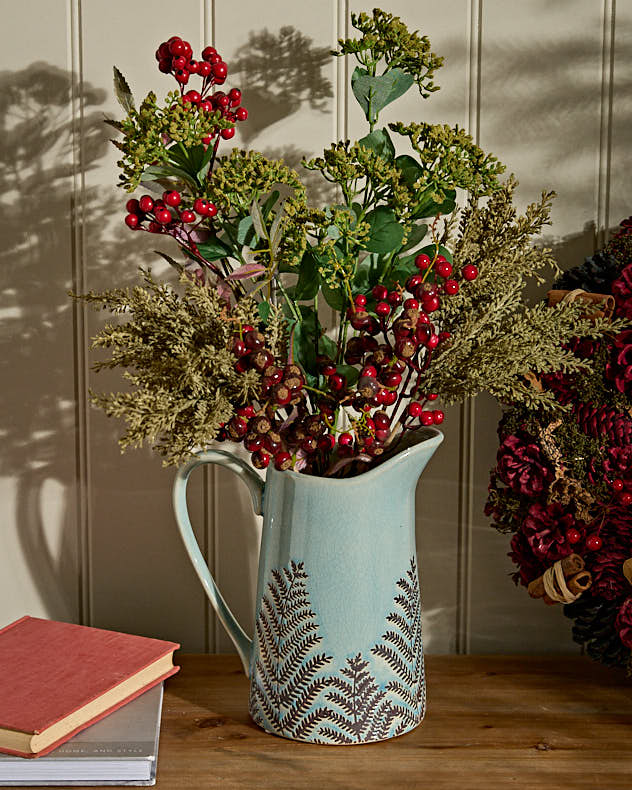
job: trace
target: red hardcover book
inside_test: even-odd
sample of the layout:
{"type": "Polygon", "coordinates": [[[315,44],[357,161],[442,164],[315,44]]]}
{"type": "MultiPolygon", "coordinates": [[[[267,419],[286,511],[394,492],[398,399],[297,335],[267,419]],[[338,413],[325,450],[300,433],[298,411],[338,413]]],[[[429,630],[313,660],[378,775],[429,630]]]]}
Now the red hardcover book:
{"type": "Polygon", "coordinates": [[[173,665],[173,653],[180,645],[170,642],[26,616],[0,630],[0,751],[24,757],[34,757],[46,754],[84,728],[92,724],[178,671],[179,667],[173,665]]]}

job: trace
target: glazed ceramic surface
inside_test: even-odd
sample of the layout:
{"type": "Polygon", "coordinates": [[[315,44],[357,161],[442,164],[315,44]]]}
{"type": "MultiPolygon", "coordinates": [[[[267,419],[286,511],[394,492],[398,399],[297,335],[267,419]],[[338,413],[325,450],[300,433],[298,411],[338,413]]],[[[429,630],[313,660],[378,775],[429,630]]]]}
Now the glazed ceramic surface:
{"type": "Polygon", "coordinates": [[[425,711],[425,686],[421,623],[421,605],[415,543],[414,497],[417,480],[444,436],[437,429],[425,429],[417,442],[363,475],[341,480],[268,470],[265,485],[251,468],[227,452],[204,451],[178,471],[174,487],[174,508],[185,546],[217,614],[231,636],[250,680],[250,714],[264,730],[290,739],[333,744],[369,743],[402,734],[421,724],[425,711]],[[235,470],[249,486],[255,511],[264,516],[259,566],[255,632],[252,639],[244,633],[219,593],[196,542],[186,508],[186,483],[192,470],[203,463],[219,463],[235,470]]]}

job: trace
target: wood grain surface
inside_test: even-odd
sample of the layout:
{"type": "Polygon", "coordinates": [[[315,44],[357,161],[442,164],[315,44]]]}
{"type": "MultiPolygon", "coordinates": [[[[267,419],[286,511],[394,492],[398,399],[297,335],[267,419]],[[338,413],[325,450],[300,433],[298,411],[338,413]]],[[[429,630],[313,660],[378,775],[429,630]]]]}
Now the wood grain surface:
{"type": "Polygon", "coordinates": [[[189,655],[178,658],[182,671],[166,684],[157,790],[233,788],[281,789],[430,788],[437,790],[520,787],[608,790],[632,787],[632,684],[621,672],[611,671],[582,657],[428,656],[428,712],[425,722],[412,733],[380,744],[338,747],[294,743],[262,732],[249,718],[247,711],[248,685],[236,656],[189,655]]]}

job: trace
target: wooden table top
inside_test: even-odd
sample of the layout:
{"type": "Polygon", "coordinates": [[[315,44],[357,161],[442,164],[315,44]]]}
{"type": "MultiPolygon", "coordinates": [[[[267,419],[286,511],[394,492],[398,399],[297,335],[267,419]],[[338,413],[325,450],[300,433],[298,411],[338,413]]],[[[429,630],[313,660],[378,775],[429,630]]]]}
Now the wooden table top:
{"type": "Polygon", "coordinates": [[[428,706],[425,722],[411,733],[378,744],[349,746],[323,746],[294,742],[266,734],[250,720],[247,710],[248,684],[237,656],[203,655],[178,655],[181,672],[166,682],[156,790],[229,790],[245,788],[252,790],[372,790],[502,790],[513,787],[528,790],[632,790],[632,682],[620,671],[613,671],[582,657],[474,656],[427,656],[428,706]]]}
{"type": "Polygon", "coordinates": [[[622,672],[609,670],[582,657],[427,656],[428,710],[424,724],[409,734],[379,744],[350,746],[323,746],[293,742],[266,734],[251,721],[247,712],[248,684],[236,656],[186,655],[177,657],[182,671],[166,683],[157,783],[158,790],[179,790],[183,788],[276,790],[382,788],[448,790],[519,787],[552,790],[632,788],[632,684],[622,672]]]}

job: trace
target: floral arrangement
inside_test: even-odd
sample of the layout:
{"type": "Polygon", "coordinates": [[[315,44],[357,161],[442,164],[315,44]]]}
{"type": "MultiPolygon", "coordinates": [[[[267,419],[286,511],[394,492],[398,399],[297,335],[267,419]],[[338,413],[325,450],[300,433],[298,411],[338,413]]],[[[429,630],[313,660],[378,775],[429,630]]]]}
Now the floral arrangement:
{"type": "MultiPolygon", "coordinates": [[[[513,580],[528,587],[532,597],[544,597],[547,603],[566,602],[564,613],[574,620],[573,640],[585,646],[589,655],[609,665],[630,665],[632,656],[632,329],[608,333],[599,341],[576,337],[567,347],[578,359],[591,361],[592,369],[578,372],[548,374],[539,378],[540,386],[555,397],[565,411],[553,417],[518,405],[505,413],[499,426],[500,447],[490,483],[487,510],[498,530],[512,534],[510,557],[518,568],[513,580]],[[540,580],[555,563],[560,568],[562,585],[571,594],[563,595],[557,583],[545,590],[540,580]]],[[[623,222],[617,234],[605,248],[562,276],[556,285],[571,294],[581,291],[609,299],[617,317],[632,319],[632,218],[623,222]]]]}
{"type": "Polygon", "coordinates": [[[248,115],[239,89],[222,90],[229,68],[214,47],[206,47],[197,61],[188,42],[174,35],[155,52],[160,71],[175,78],[177,86],[161,104],[151,92],[137,109],[126,80],[115,70],[115,88],[127,116],[111,123],[119,132],[121,186],[130,193],[140,187],[144,193],[128,200],[125,222],[134,233],[147,232],[175,243],[178,253],[158,253],[180,272],[180,284],[174,287],[144,272],[139,286],[84,295],[95,307],[126,315],[128,321],[108,324],[93,343],[110,354],[95,367],[125,369],[126,391],[93,395],[93,403],[128,423],[121,447],[151,442],[167,463],[176,463],[213,441],[243,442],[256,468],[292,469],[318,475],[346,476],[363,472],[425,426],[440,425],[445,417],[439,405],[456,403],[485,389],[503,401],[551,409],[559,407],[553,391],[533,389],[527,376],[578,372],[591,364],[564,345],[572,336],[600,337],[608,322],[590,320],[582,303],[560,304],[553,311],[522,298],[527,283],[556,268],[550,250],[531,244],[548,220],[553,193],[545,193],[521,215],[513,205],[515,179],[500,180],[504,167],[460,128],[422,122],[379,124],[380,111],[415,85],[424,100],[437,88],[433,79],[442,62],[426,37],[409,31],[400,19],[378,9],[351,17],[359,36],[341,41],[333,56],[357,59],[350,86],[367,119],[367,135],[356,141],[339,141],[301,166],[335,187],[338,202],[325,206],[311,206],[299,173],[254,151],[221,149],[248,115]],[[457,207],[457,189],[468,193],[465,207],[457,207]],[[408,145],[408,153],[396,154],[396,146],[408,145]]]}

